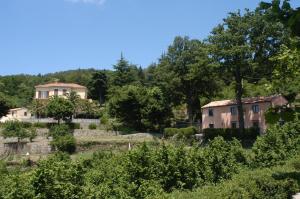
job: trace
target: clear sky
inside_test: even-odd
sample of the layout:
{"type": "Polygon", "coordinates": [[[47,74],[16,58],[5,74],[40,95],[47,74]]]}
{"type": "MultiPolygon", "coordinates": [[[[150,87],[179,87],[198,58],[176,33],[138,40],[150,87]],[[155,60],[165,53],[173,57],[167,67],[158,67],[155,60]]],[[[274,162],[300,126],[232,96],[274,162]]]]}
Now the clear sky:
{"type": "MultiPolygon", "coordinates": [[[[132,63],[145,67],[156,61],[172,42],[175,36],[188,36],[194,38],[203,39],[207,37],[214,26],[221,22],[228,12],[246,8],[254,9],[261,0],[0,0],[0,75],[25,73],[30,74],[46,73],[72,69],[83,68],[111,69],[120,57],[121,52],[132,63]]],[[[291,0],[292,5],[299,4],[298,0],[291,0]]]]}

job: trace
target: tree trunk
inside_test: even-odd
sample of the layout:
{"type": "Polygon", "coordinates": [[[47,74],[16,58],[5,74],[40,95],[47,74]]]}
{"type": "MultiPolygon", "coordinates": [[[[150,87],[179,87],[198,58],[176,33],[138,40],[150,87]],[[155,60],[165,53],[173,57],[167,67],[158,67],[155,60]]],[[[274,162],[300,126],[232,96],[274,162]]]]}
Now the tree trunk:
{"type": "Polygon", "coordinates": [[[192,100],[188,100],[187,107],[187,111],[189,124],[191,124],[192,126],[193,122],[194,115],[193,111],[193,107],[191,101],[192,100]]]}
{"type": "Polygon", "coordinates": [[[188,98],[187,101],[187,108],[188,120],[190,125],[194,125],[192,124],[196,121],[195,120],[199,114],[200,112],[200,101],[198,97],[199,96],[192,96],[192,91],[191,94],[188,98]]]}
{"type": "Polygon", "coordinates": [[[242,100],[243,91],[242,78],[240,68],[240,66],[237,66],[236,69],[236,73],[235,77],[236,81],[236,97],[238,113],[239,131],[242,133],[244,133],[244,127],[245,129],[244,120],[244,116],[242,100]]]}

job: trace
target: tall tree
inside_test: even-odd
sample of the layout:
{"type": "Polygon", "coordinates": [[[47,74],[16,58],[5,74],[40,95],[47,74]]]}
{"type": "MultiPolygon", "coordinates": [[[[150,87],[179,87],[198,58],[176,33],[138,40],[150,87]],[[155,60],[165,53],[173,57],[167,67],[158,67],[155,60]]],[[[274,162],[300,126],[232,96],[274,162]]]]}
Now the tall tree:
{"type": "Polygon", "coordinates": [[[198,117],[200,120],[200,97],[207,97],[213,94],[216,89],[216,84],[213,71],[214,69],[212,60],[208,55],[207,46],[203,43],[197,40],[191,40],[187,37],[176,37],[172,45],[168,47],[168,52],[162,56],[156,69],[155,78],[157,83],[162,89],[173,105],[178,105],[183,103],[187,104],[187,109],[189,121],[192,124],[198,117]]]}
{"type": "Polygon", "coordinates": [[[247,78],[253,81],[254,78],[257,82],[264,77],[272,76],[271,75],[275,67],[268,59],[278,52],[282,43],[286,42],[286,36],[283,25],[279,22],[275,23],[268,21],[263,13],[259,12],[251,12],[246,10],[244,15],[241,15],[240,12],[234,13],[230,13],[223,23],[217,26],[212,32],[212,34],[209,39],[211,50],[211,56],[219,62],[221,77],[229,78],[229,82],[232,78],[235,83],[235,92],[237,104],[239,120],[239,127],[242,132],[244,129],[244,118],[242,101],[243,91],[243,79],[247,78]]]}
{"type": "Polygon", "coordinates": [[[89,94],[92,99],[97,100],[98,100],[100,104],[103,104],[105,101],[105,97],[107,93],[108,85],[108,79],[106,73],[102,71],[97,72],[93,73],[91,80],[88,85],[89,90],[89,94]]]}
{"type": "Polygon", "coordinates": [[[269,16],[269,18],[273,21],[278,20],[283,23],[286,27],[290,28],[291,32],[293,36],[300,36],[300,7],[296,8],[292,8],[289,2],[289,0],[283,0],[281,3],[281,0],[272,0],[272,2],[268,2],[262,1],[257,9],[257,10],[265,12],[265,14],[269,16]]]}
{"type": "Polygon", "coordinates": [[[115,71],[113,74],[112,79],[112,86],[121,86],[119,87],[126,85],[131,84],[137,81],[138,79],[138,70],[136,66],[131,64],[121,55],[121,57],[117,64],[113,66],[113,67],[115,71]]]}
{"type": "Polygon", "coordinates": [[[0,97],[0,118],[7,115],[9,111],[9,107],[6,101],[3,97],[0,97]]]}

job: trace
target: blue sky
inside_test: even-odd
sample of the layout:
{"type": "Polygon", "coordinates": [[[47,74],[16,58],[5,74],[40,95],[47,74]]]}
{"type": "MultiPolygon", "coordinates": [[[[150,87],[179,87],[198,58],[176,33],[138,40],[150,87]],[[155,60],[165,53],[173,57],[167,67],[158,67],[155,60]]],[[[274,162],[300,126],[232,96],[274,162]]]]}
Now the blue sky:
{"type": "MultiPolygon", "coordinates": [[[[261,0],[139,0],[0,0],[0,75],[25,73],[30,74],[46,73],[81,68],[111,69],[120,57],[121,52],[132,63],[145,67],[156,61],[172,42],[175,36],[179,35],[194,38],[203,39],[207,37],[214,26],[221,22],[228,12],[246,8],[254,9],[261,0]]],[[[291,4],[299,6],[296,0],[292,0],[291,4]]]]}

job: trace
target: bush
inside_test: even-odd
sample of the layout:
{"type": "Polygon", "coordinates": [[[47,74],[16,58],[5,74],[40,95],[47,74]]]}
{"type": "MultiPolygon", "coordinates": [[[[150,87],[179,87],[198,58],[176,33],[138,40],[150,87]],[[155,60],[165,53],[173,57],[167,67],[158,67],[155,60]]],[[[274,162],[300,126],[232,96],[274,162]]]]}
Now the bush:
{"type": "Polygon", "coordinates": [[[47,128],[47,126],[48,128],[47,123],[43,123],[37,122],[38,123],[34,123],[33,126],[37,128],[47,128]]]}
{"type": "Polygon", "coordinates": [[[58,155],[52,155],[48,158],[39,162],[38,166],[32,173],[30,180],[31,189],[34,191],[34,197],[26,197],[29,198],[53,198],[51,199],[60,198],[68,198],[72,199],[79,198],[84,198],[83,194],[84,180],[84,172],[82,167],[77,163],[70,161],[72,160],[64,155],[60,154],[58,155]]]}
{"type": "Polygon", "coordinates": [[[167,138],[172,137],[178,133],[178,129],[176,128],[165,128],[164,131],[164,136],[167,138]]]}
{"type": "MultiPolygon", "coordinates": [[[[259,199],[287,198],[291,198],[291,196],[300,191],[300,187],[299,174],[295,168],[290,167],[289,163],[283,166],[263,169],[258,169],[251,171],[246,170],[237,174],[230,180],[223,181],[219,184],[215,185],[211,185],[205,186],[191,192],[181,192],[177,191],[172,193],[170,198],[178,199],[181,198],[197,199],[200,198],[211,198],[222,199],[237,198],[250,199],[254,198],[259,199]]],[[[300,163],[299,159],[297,163],[300,163]]]]}
{"type": "Polygon", "coordinates": [[[93,130],[97,129],[97,125],[94,123],[90,123],[92,124],[89,124],[88,128],[91,130],[93,130]]]}
{"type": "Polygon", "coordinates": [[[185,137],[188,138],[192,138],[193,135],[197,134],[197,129],[194,127],[189,127],[185,128],[179,129],[181,134],[185,137]]]}
{"type": "Polygon", "coordinates": [[[300,121],[296,120],[295,122],[291,122],[287,123],[281,127],[277,125],[270,127],[267,131],[265,136],[258,138],[253,147],[253,163],[252,161],[253,166],[258,167],[270,166],[280,164],[288,158],[293,155],[300,151],[300,121]]]}
{"type": "Polygon", "coordinates": [[[68,125],[70,129],[80,129],[81,128],[80,123],[67,123],[67,125],[68,125]]]}
{"type": "Polygon", "coordinates": [[[32,123],[28,122],[20,122],[23,128],[30,128],[34,125],[32,123]]]}
{"type": "Polygon", "coordinates": [[[58,124],[54,125],[50,128],[49,132],[49,136],[52,136],[54,139],[60,136],[63,136],[72,134],[72,132],[69,126],[65,124],[56,125],[58,124]]]}
{"type": "Polygon", "coordinates": [[[188,127],[186,128],[165,128],[164,131],[164,136],[167,138],[172,137],[176,135],[178,139],[179,138],[193,138],[191,137],[197,133],[197,129],[194,127],[188,127]]]}
{"type": "Polygon", "coordinates": [[[76,142],[75,138],[71,135],[70,134],[68,135],[60,136],[53,139],[55,140],[51,141],[51,146],[58,150],[62,152],[73,153],[76,151],[76,142]]]}
{"type": "Polygon", "coordinates": [[[27,123],[27,125],[21,122],[17,121],[8,121],[4,123],[4,128],[2,132],[2,136],[6,138],[7,137],[14,137],[18,138],[18,141],[25,138],[30,138],[31,141],[37,135],[35,129],[31,127],[30,128],[26,128],[23,126],[29,126],[27,123]]]}
{"type": "Polygon", "coordinates": [[[37,135],[37,130],[36,129],[32,127],[32,129],[31,127],[28,133],[28,136],[31,143],[32,141],[37,135]]]}
{"type": "Polygon", "coordinates": [[[204,139],[207,140],[211,140],[219,136],[223,137],[226,140],[231,140],[234,138],[241,140],[247,140],[245,139],[254,140],[260,135],[259,129],[257,128],[251,128],[245,129],[245,131],[244,133],[240,133],[239,129],[225,128],[206,128],[208,129],[203,129],[204,139]]]}

